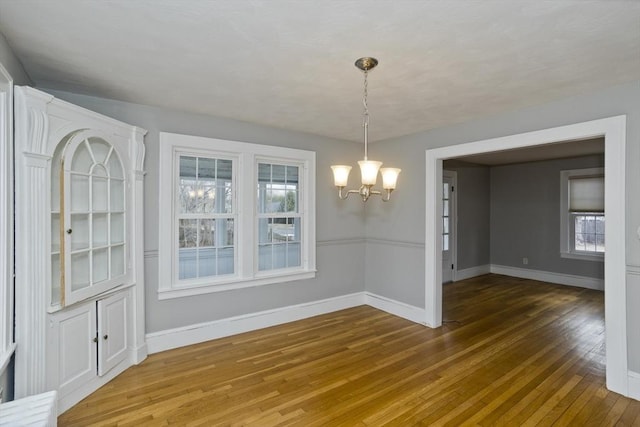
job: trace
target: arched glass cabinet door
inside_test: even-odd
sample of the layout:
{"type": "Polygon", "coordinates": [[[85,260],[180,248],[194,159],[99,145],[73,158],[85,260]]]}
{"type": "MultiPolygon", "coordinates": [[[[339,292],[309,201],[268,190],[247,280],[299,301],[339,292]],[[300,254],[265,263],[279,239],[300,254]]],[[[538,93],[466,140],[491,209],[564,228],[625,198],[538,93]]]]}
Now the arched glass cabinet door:
{"type": "MultiPolygon", "coordinates": [[[[122,161],[115,147],[106,138],[91,131],[81,131],[71,136],[60,154],[58,187],[54,176],[52,199],[52,305],[65,306],[91,297],[124,283],[127,273],[127,261],[126,198],[127,184],[122,161]],[[59,242],[58,270],[56,269],[55,242],[59,242]],[[57,218],[55,206],[59,207],[57,218]],[[56,205],[55,198],[60,200],[56,205]],[[60,236],[55,236],[57,230],[60,236]]],[[[57,172],[54,165],[52,176],[57,172]]]]}

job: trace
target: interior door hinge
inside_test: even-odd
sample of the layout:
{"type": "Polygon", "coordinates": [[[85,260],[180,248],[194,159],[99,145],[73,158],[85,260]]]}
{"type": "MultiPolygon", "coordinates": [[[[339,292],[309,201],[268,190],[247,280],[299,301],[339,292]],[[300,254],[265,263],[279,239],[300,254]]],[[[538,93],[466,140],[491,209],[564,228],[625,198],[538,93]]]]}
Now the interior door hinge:
{"type": "Polygon", "coordinates": [[[454,264],[451,264],[451,268],[453,271],[454,267],[454,264]]]}

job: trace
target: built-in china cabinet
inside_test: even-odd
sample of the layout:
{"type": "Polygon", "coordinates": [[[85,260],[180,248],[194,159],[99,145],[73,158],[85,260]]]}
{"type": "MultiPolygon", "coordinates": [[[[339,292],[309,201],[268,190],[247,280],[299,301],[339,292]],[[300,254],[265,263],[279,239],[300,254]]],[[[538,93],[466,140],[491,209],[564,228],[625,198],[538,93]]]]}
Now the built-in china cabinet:
{"type": "Polygon", "coordinates": [[[16,309],[15,398],[53,390],[58,390],[58,408],[61,413],[130,366],[146,358],[144,327],[143,227],[142,221],[144,138],[146,131],[70,104],[33,88],[15,87],[15,145],[16,309]]]}

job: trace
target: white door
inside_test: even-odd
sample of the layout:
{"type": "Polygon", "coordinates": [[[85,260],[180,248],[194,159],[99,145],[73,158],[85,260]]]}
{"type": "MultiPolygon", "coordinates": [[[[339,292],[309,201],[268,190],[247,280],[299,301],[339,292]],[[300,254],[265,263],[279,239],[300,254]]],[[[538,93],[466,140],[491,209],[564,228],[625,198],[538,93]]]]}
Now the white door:
{"type": "Polygon", "coordinates": [[[127,352],[127,340],[126,315],[127,311],[126,307],[127,301],[125,293],[120,293],[104,299],[97,302],[98,316],[98,375],[102,376],[115,366],[126,358],[127,352]]]}
{"type": "Polygon", "coordinates": [[[442,222],[442,279],[443,283],[450,282],[455,280],[455,265],[456,261],[455,257],[456,241],[455,233],[456,225],[455,195],[456,177],[456,172],[443,170],[443,186],[442,197],[443,201],[442,222]]]}

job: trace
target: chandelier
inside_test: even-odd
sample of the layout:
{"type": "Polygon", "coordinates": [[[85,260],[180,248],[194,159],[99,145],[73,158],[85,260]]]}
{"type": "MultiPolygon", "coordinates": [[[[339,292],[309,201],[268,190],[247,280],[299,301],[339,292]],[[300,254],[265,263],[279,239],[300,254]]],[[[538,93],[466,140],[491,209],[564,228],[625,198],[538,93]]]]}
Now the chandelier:
{"type": "Polygon", "coordinates": [[[381,168],[382,162],[368,159],[368,137],[369,115],[367,100],[368,90],[368,72],[378,65],[378,60],[371,57],[364,57],[359,59],[355,62],[355,66],[364,72],[364,89],[363,102],[364,110],[363,115],[364,141],[364,159],[358,162],[361,172],[361,185],[359,190],[349,190],[345,192],[344,190],[347,185],[349,174],[352,168],[350,165],[332,165],[335,186],[338,188],[338,195],[340,199],[344,200],[351,194],[359,194],[365,203],[371,195],[380,195],[385,203],[389,201],[391,193],[396,187],[398,175],[402,170],[398,168],[381,168]],[[378,172],[381,172],[383,183],[383,191],[372,189],[377,180],[378,172]]]}

